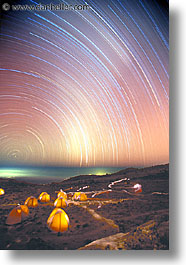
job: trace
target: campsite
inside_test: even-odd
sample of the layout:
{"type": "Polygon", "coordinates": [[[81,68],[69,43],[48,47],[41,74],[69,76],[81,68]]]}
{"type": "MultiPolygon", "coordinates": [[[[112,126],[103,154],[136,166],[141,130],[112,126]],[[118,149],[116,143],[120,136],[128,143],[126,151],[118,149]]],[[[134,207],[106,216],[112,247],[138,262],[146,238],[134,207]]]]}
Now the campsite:
{"type": "Polygon", "coordinates": [[[84,250],[92,249],[115,250],[148,249],[169,249],[169,187],[168,183],[169,177],[169,165],[161,165],[147,168],[129,168],[113,174],[109,174],[101,176],[93,175],[73,177],[59,182],[54,182],[47,184],[35,184],[23,181],[7,178],[0,178],[0,188],[5,191],[0,196],[0,232],[1,236],[0,249],[50,249],[73,250],[77,249],[84,250]]]}

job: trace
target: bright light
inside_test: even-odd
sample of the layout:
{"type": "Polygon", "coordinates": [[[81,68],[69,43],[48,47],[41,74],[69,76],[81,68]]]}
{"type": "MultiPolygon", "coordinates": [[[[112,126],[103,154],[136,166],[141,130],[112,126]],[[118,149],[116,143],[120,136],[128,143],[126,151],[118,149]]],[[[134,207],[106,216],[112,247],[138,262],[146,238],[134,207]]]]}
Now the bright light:
{"type": "Polygon", "coordinates": [[[99,172],[97,173],[96,174],[96,175],[101,176],[102,175],[106,175],[108,173],[99,172]]]}
{"type": "Polygon", "coordinates": [[[4,177],[8,178],[15,177],[24,177],[29,175],[29,174],[28,170],[24,169],[0,169],[0,177],[4,177]]]}

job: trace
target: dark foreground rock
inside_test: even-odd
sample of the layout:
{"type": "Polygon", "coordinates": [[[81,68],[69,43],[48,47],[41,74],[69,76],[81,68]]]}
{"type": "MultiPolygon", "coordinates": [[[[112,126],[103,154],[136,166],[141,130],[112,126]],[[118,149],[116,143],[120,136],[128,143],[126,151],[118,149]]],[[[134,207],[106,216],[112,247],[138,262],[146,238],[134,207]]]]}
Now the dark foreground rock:
{"type": "Polygon", "coordinates": [[[79,249],[82,250],[155,250],[159,249],[163,250],[168,248],[169,244],[169,226],[168,222],[161,223],[161,224],[155,221],[150,221],[138,227],[134,231],[127,233],[118,233],[112,236],[106,237],[92,242],[81,248],[79,249]]]}

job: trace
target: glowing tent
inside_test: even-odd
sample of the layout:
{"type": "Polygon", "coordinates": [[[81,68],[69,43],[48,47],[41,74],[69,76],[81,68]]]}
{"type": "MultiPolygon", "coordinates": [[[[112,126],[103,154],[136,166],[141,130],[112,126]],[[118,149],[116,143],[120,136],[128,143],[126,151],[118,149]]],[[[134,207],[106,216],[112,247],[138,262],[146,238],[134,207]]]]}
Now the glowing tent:
{"type": "Polygon", "coordinates": [[[87,197],[85,193],[81,192],[75,192],[74,196],[71,198],[74,200],[86,201],[87,199],[87,197]]]}
{"type": "Polygon", "coordinates": [[[46,192],[42,192],[39,197],[39,200],[42,202],[49,202],[50,200],[50,195],[46,192]]]}
{"type": "Polygon", "coordinates": [[[11,225],[19,223],[25,219],[28,215],[29,214],[29,210],[27,206],[25,205],[19,205],[13,209],[9,214],[6,221],[6,224],[11,225]]]}
{"type": "Polygon", "coordinates": [[[38,201],[35,197],[31,196],[27,198],[25,202],[25,206],[26,205],[29,207],[33,207],[33,208],[38,206],[38,201]]]}
{"type": "Polygon", "coordinates": [[[60,212],[65,213],[65,211],[59,208],[54,208],[50,214],[47,220],[47,224],[48,224],[51,217],[56,214],[56,212],[62,211],[60,212]]]}
{"type": "Polygon", "coordinates": [[[4,194],[5,194],[5,193],[4,189],[0,188],[0,196],[4,194]]]}
{"type": "Polygon", "coordinates": [[[140,184],[135,184],[133,187],[135,193],[141,193],[142,191],[142,185],[140,184]]]}
{"type": "Polygon", "coordinates": [[[55,207],[60,208],[64,208],[68,206],[68,204],[66,200],[62,197],[59,197],[55,200],[54,205],[55,207]]]}
{"type": "Polygon", "coordinates": [[[61,188],[57,195],[57,197],[64,197],[62,198],[67,199],[67,195],[66,192],[64,192],[61,188]]]}
{"type": "Polygon", "coordinates": [[[47,226],[48,224],[49,229],[55,232],[63,232],[67,230],[69,225],[69,218],[65,211],[61,209],[57,208],[55,208],[50,215],[47,221],[47,226]]]}

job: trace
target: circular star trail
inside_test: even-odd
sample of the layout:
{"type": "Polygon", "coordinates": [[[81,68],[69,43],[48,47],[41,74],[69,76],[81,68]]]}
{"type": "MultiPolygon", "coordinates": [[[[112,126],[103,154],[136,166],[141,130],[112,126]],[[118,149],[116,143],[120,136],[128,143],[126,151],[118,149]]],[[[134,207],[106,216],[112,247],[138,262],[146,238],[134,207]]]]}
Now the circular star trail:
{"type": "MultiPolygon", "coordinates": [[[[168,11],[167,2],[137,0],[129,1],[121,0],[97,1],[79,1],[78,4],[90,6],[87,10],[51,11],[4,11],[2,19],[1,34],[1,55],[0,122],[0,164],[70,166],[119,166],[138,165],[142,166],[167,163],[169,159],[169,85],[168,58],[169,54],[168,31],[168,11]]],[[[21,4],[36,5],[41,2],[29,0],[13,4],[21,4]]],[[[65,1],[62,3],[74,6],[78,1],[65,1]]],[[[44,4],[52,2],[46,0],[44,4]]]]}

